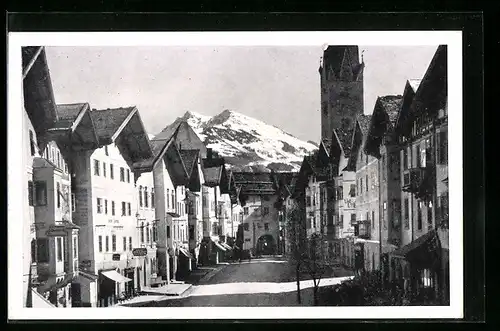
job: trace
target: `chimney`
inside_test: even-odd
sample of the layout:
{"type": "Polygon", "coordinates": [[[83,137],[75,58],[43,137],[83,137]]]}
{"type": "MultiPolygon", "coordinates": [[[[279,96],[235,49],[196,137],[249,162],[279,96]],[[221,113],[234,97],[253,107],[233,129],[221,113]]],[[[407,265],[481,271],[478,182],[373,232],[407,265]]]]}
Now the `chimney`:
{"type": "Polygon", "coordinates": [[[212,148],[207,148],[207,159],[211,160],[212,158],[212,148]]]}

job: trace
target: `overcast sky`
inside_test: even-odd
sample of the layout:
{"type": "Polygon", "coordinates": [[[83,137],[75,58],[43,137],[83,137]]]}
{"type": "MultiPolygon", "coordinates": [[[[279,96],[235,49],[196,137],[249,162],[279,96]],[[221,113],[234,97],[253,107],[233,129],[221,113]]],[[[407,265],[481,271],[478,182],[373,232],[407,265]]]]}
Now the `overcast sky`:
{"type": "MultiPolygon", "coordinates": [[[[92,108],[101,109],[134,105],[138,107],[148,133],[156,134],[188,110],[211,116],[219,113],[225,109],[233,110],[274,125],[302,139],[318,141],[320,137],[320,91],[318,67],[323,47],[237,47],[233,46],[219,47],[46,47],[56,103],[88,102],[92,108]]],[[[403,47],[360,46],[360,53],[364,49],[364,92],[365,114],[371,114],[377,95],[402,94],[406,79],[422,77],[437,47],[433,46],[403,47]]]]}

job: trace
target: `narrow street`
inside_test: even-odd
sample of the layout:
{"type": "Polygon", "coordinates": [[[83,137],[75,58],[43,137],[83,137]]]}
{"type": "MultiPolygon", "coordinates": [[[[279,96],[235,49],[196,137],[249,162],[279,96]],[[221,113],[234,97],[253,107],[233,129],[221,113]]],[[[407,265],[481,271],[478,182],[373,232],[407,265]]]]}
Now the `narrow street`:
{"type": "MultiPolygon", "coordinates": [[[[268,257],[231,264],[226,267],[207,282],[193,286],[189,294],[182,298],[174,298],[150,304],[150,306],[161,307],[220,306],[297,306],[296,284],[293,269],[286,260],[282,258],[268,257]]],[[[301,306],[311,306],[313,301],[312,294],[312,281],[301,281],[301,295],[302,299],[301,306]]],[[[341,278],[331,278],[321,280],[326,284],[340,282],[341,278]]]]}

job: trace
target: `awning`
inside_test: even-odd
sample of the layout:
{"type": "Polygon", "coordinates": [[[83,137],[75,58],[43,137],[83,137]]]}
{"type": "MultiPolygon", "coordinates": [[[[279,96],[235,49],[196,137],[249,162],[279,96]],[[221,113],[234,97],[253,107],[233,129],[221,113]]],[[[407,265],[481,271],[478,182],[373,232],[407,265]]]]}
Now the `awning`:
{"type": "Polygon", "coordinates": [[[214,243],[216,247],[223,251],[226,251],[226,248],[225,248],[219,243],[215,241],[212,242],[214,243]]]}
{"type": "Polygon", "coordinates": [[[225,248],[228,250],[232,250],[232,247],[227,244],[223,242],[219,243],[225,248]]]}
{"type": "Polygon", "coordinates": [[[179,250],[182,254],[191,259],[193,258],[189,251],[188,251],[184,248],[183,247],[179,247],[179,250]]]}
{"type": "Polygon", "coordinates": [[[441,244],[436,230],[432,230],[418,238],[410,243],[390,253],[392,256],[397,257],[404,258],[411,262],[418,264],[426,265],[434,263],[440,252],[441,244]]]}
{"type": "Polygon", "coordinates": [[[80,276],[84,278],[89,281],[96,281],[98,279],[98,275],[93,274],[85,272],[85,271],[80,270],[78,273],[78,276],[80,276]]]}
{"type": "Polygon", "coordinates": [[[167,212],[168,215],[172,217],[176,218],[180,217],[180,214],[176,212],[167,212]]]}
{"type": "Polygon", "coordinates": [[[108,271],[103,271],[102,274],[104,276],[111,280],[112,280],[118,283],[126,283],[132,281],[132,279],[125,277],[120,274],[116,271],[115,270],[112,270],[108,271]]]}
{"type": "Polygon", "coordinates": [[[56,308],[55,306],[46,299],[40,294],[36,291],[32,289],[32,307],[35,308],[56,308]]]}

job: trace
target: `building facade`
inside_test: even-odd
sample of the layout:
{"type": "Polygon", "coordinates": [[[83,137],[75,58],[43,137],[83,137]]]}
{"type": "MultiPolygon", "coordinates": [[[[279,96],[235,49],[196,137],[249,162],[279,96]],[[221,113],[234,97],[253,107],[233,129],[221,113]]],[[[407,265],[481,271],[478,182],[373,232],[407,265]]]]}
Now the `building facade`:
{"type": "Polygon", "coordinates": [[[437,299],[442,302],[449,302],[449,294],[448,227],[447,217],[448,213],[447,198],[447,134],[446,130],[447,112],[447,46],[439,46],[425,74],[416,91],[410,106],[402,109],[397,120],[395,138],[400,146],[401,204],[403,223],[401,234],[401,247],[391,253],[391,272],[395,280],[401,282],[405,292],[410,294],[412,299],[437,299]]]}
{"type": "MultiPolygon", "coordinates": [[[[132,167],[132,163],[152,156],[149,142],[136,107],[90,111],[92,125],[99,142],[99,148],[74,152],[72,156],[75,203],[74,221],[80,228],[79,250],[80,254],[80,269],[90,276],[81,280],[82,306],[111,306],[120,298],[140,289],[140,281],[139,266],[143,265],[144,256],[134,256],[133,251],[138,245],[137,207],[136,203],[137,193],[135,185],[136,176],[132,167]]],[[[67,109],[79,109],[81,105],[63,106],[67,109]]]]}

